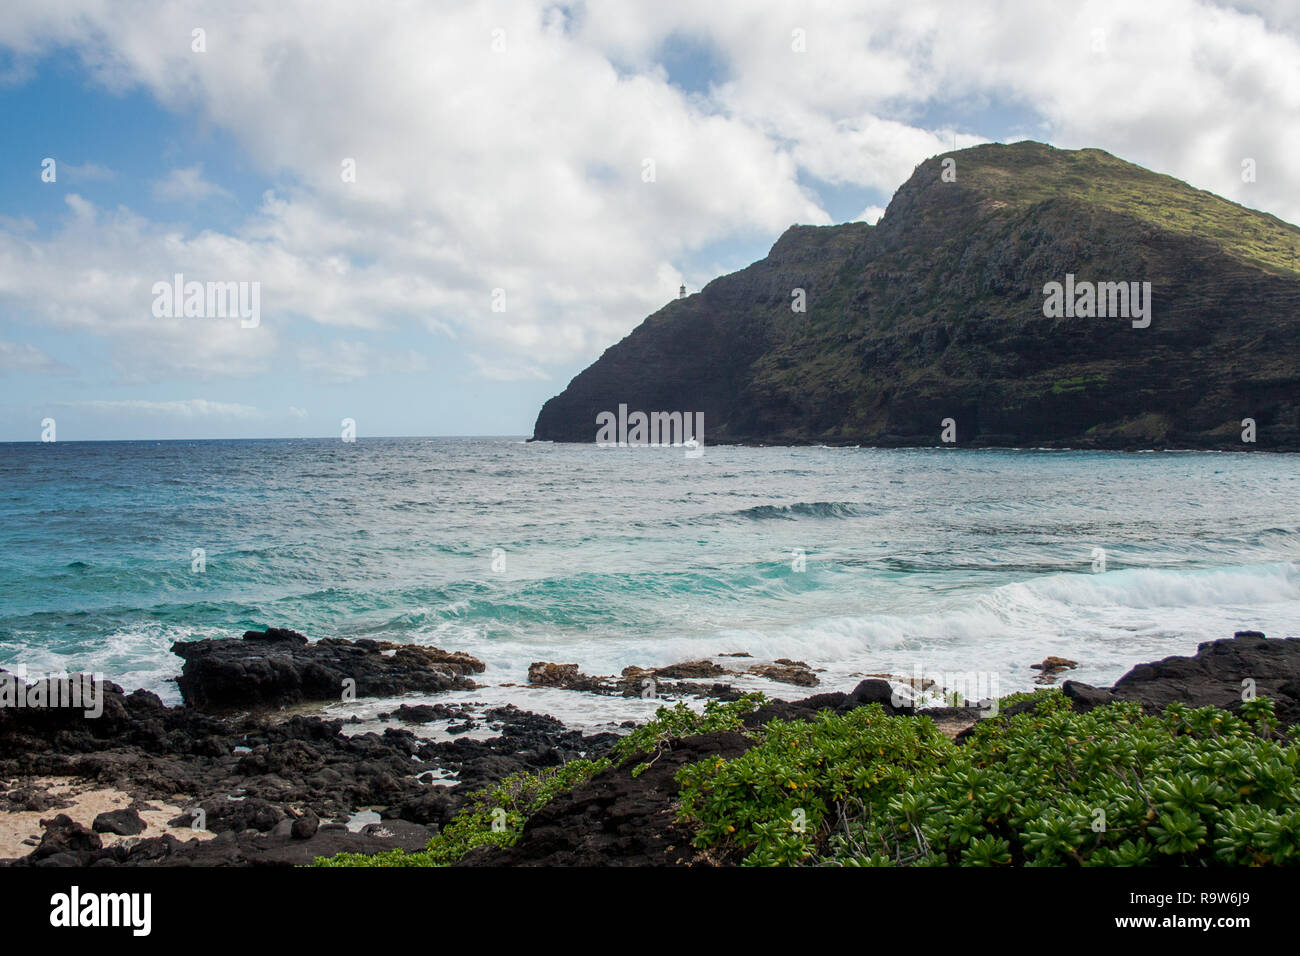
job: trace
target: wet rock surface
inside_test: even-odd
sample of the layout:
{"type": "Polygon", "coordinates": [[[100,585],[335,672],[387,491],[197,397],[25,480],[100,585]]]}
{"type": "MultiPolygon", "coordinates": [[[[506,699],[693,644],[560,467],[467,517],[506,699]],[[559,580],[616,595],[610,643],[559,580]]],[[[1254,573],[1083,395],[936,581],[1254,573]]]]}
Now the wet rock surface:
{"type": "Polygon", "coordinates": [[[1232,711],[1239,710],[1247,694],[1272,698],[1276,715],[1282,727],[1300,723],[1300,638],[1269,639],[1259,631],[1239,631],[1231,638],[1202,643],[1194,656],[1173,656],[1134,667],[1108,689],[1066,680],[1062,688],[1080,710],[1117,700],[1137,701],[1147,710],[1157,711],[1178,701],[1196,707],[1211,705],[1232,711]]]}
{"type": "Polygon", "coordinates": [[[529,685],[601,694],[629,697],[707,697],[722,700],[736,700],[742,694],[729,683],[708,684],[671,680],[671,676],[710,676],[733,673],[704,661],[657,668],[625,667],[619,677],[587,675],[575,664],[558,664],[546,662],[533,662],[529,668],[529,685]]]}
{"type": "Polygon", "coordinates": [[[394,696],[410,692],[430,693],[451,690],[472,690],[477,686],[468,675],[482,672],[486,665],[467,654],[447,652],[437,648],[367,640],[326,639],[312,643],[303,635],[289,629],[271,628],[266,631],[247,631],[240,640],[232,638],[175,643],[171,650],[186,661],[177,682],[185,704],[208,711],[281,706],[307,701],[336,701],[350,693],[357,697],[394,696]]]}
{"type": "MultiPolygon", "coordinates": [[[[244,715],[220,717],[188,707],[165,707],[156,695],[138,690],[128,695],[112,682],[100,682],[104,713],[94,719],[73,708],[0,708],[0,780],[17,780],[18,785],[0,795],[0,804],[14,810],[57,809],[61,800],[31,781],[64,777],[127,793],[137,801],[158,800],[187,808],[171,825],[196,828],[205,839],[181,840],[170,834],[158,837],[146,828],[109,847],[95,830],[125,836],[135,813],[101,814],[93,829],[51,813],[39,847],[14,865],[300,865],[319,855],[421,847],[473,792],[509,774],[602,754],[617,737],[612,734],[586,736],[549,717],[507,706],[484,710],[480,720],[497,735],[484,741],[461,737],[436,743],[397,727],[347,736],[342,721],[313,716],[244,715]],[[355,833],[339,823],[364,807],[376,810],[382,821],[355,833]]],[[[465,714],[464,707],[426,713],[419,704],[408,711],[435,719],[465,714]]]]}
{"type": "MultiPolygon", "coordinates": [[[[655,668],[633,666],[625,667],[618,677],[589,675],[581,671],[578,664],[535,662],[529,666],[528,677],[531,685],[630,697],[636,696],[707,697],[723,700],[735,700],[743,693],[725,680],[711,684],[698,683],[703,680],[749,675],[798,686],[816,686],[820,681],[806,662],[781,658],[774,661],[751,664],[743,670],[733,670],[706,659],[682,662],[655,668]]],[[[749,657],[749,654],[730,654],[723,657],[749,657]]]]}
{"type": "Polygon", "coordinates": [[[754,664],[747,669],[747,673],[783,683],[811,687],[821,683],[812,670],[806,662],[781,658],[770,664],[754,664]]]}
{"type": "Polygon", "coordinates": [[[612,693],[608,678],[596,677],[582,673],[577,664],[561,664],[546,662],[533,662],[528,668],[528,682],[533,685],[571,690],[588,691],[599,693],[612,693]]]}
{"type": "Polygon", "coordinates": [[[1049,656],[1037,664],[1030,665],[1031,669],[1037,670],[1041,673],[1036,677],[1035,682],[1041,684],[1052,684],[1063,671],[1076,668],[1078,666],[1076,661],[1057,656],[1049,656]]]}
{"type": "Polygon", "coordinates": [[[299,819],[290,826],[267,833],[225,831],[210,840],[180,840],[171,835],[125,841],[104,847],[97,836],[63,814],[48,823],[40,846],[15,866],[107,866],[162,865],[209,866],[297,866],[310,864],[314,858],[344,852],[375,853],[394,849],[419,850],[437,831],[410,823],[391,828],[372,824],[355,833],[340,823],[298,830],[299,819]]]}

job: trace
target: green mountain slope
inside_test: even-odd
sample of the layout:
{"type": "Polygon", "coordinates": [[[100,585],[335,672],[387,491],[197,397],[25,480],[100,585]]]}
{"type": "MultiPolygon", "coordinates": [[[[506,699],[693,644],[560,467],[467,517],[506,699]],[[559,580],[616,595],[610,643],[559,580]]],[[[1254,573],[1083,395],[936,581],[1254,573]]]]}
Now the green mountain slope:
{"type": "Polygon", "coordinates": [[[1027,142],[981,146],[931,158],[899,189],[879,223],[790,228],[764,259],[656,312],[542,407],[534,432],[538,440],[593,441],[597,413],[618,410],[703,412],[706,442],[938,444],[944,419],[954,419],[957,444],[1094,447],[1193,447],[1300,449],[1300,228],[1094,150],[1065,151],[1027,142]],[[1081,282],[1151,283],[1151,325],[1136,329],[1129,317],[1044,316],[1044,284],[1065,281],[1068,273],[1081,282]],[[1242,443],[1242,419],[1256,421],[1257,443],[1242,443]],[[803,289],[808,311],[792,312],[792,292],[803,289]],[[945,160],[955,163],[955,181],[944,179],[945,160]]]}

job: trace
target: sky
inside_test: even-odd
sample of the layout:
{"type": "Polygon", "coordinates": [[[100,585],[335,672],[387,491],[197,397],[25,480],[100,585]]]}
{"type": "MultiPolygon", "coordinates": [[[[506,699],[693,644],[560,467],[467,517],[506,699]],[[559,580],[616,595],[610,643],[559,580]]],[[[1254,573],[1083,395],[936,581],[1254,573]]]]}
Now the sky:
{"type": "Polygon", "coordinates": [[[1300,216],[1300,3],[1161,0],[1048,4],[1033,0],[886,3],[746,0],[424,2],[47,0],[0,10],[0,441],[38,441],[52,418],[58,440],[337,436],[348,418],[359,435],[529,435],[542,402],[675,295],[761,258],[787,226],[876,219],[918,162],[957,147],[1030,138],[1065,148],[1096,147],[1295,223],[1300,216]],[[183,283],[239,283],[258,296],[256,319],[170,310],[159,298],[179,273],[183,283]],[[1254,182],[1243,181],[1244,160],[1254,160],[1254,182]]]}

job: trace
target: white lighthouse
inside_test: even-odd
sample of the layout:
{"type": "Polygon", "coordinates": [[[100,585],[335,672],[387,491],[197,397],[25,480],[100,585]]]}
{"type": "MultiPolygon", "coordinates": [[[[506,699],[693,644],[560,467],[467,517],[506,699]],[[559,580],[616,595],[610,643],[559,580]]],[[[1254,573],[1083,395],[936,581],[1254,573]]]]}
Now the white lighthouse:
{"type": "Polygon", "coordinates": [[[682,284],[679,289],[679,299],[685,298],[687,294],[686,289],[686,285],[682,284]]]}

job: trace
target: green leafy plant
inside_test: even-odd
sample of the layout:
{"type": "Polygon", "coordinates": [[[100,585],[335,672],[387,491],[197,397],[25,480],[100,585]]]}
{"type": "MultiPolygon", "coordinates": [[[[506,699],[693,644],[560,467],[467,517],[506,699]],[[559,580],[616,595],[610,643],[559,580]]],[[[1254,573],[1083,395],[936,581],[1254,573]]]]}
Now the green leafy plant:
{"type": "Polygon", "coordinates": [[[1300,863],[1300,753],[1293,740],[1277,735],[1272,702],[1263,698],[1246,703],[1239,716],[1213,707],[1194,709],[1174,704],[1159,716],[1144,715],[1135,703],[1119,703],[1076,714],[1067,699],[1058,694],[1044,697],[1032,711],[980,723],[966,744],[888,799],[880,813],[861,816],[827,842],[827,861],[844,865],[1113,866],[1188,865],[1292,865],[1300,863]]]}
{"type": "Polygon", "coordinates": [[[735,760],[706,760],[682,769],[676,776],[681,785],[681,818],[699,825],[696,844],[702,847],[731,847],[740,850],[747,865],[787,865],[809,860],[837,821],[882,807],[885,799],[904,790],[915,773],[946,761],[955,747],[926,717],[890,717],[878,703],[837,715],[825,710],[812,722],[771,721],[762,728],[759,743],[735,760]]]}
{"type": "Polygon", "coordinates": [[[696,712],[683,702],[677,702],[673,708],[659,707],[654,718],[622,738],[614,746],[611,752],[617,764],[622,764],[639,755],[649,755],[650,759],[638,764],[632,771],[633,776],[638,776],[656,760],[671,744],[673,740],[696,735],[742,729],[742,717],[766,701],[762,693],[751,693],[731,702],[707,701],[702,712],[696,712]]]}

